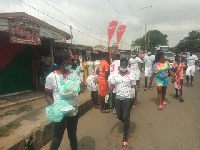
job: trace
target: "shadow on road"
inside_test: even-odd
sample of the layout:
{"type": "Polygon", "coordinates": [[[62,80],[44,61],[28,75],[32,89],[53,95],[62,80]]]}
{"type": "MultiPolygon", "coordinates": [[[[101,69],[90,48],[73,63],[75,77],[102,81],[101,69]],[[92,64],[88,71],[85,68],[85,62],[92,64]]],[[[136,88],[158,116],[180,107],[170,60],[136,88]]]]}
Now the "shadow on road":
{"type": "Polygon", "coordinates": [[[78,140],[78,146],[80,150],[95,150],[95,139],[93,139],[93,138],[89,136],[87,136],[83,137],[79,142],[78,140]]]}
{"type": "MultiPolygon", "coordinates": [[[[153,98],[148,101],[150,102],[154,102],[158,107],[159,103],[158,98],[153,98]]],[[[166,98],[165,97],[165,102],[168,104],[172,103],[166,98]]]]}
{"type": "MultiPolygon", "coordinates": [[[[110,133],[112,133],[114,129],[118,127],[118,132],[123,134],[124,132],[124,127],[122,122],[120,121],[118,121],[113,127],[110,131],[110,133]]],[[[128,133],[128,139],[131,135],[131,134],[135,132],[136,126],[135,122],[131,122],[130,120],[130,123],[128,133]]]]}

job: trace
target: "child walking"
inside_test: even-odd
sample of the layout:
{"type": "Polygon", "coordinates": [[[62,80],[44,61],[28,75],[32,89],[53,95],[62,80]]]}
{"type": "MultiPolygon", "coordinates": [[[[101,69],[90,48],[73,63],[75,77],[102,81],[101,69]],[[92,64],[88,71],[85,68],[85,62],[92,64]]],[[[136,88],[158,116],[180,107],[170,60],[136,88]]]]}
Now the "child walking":
{"type": "Polygon", "coordinates": [[[163,52],[159,52],[156,56],[155,61],[156,59],[156,63],[153,66],[151,80],[150,78],[149,86],[153,85],[152,84],[153,78],[156,77],[155,81],[156,83],[158,93],[158,97],[159,103],[158,109],[161,110],[163,109],[163,105],[166,105],[165,99],[166,91],[168,84],[168,74],[170,73],[172,77],[172,81],[174,82],[175,81],[175,77],[171,69],[170,70],[170,65],[165,60],[165,56],[163,52]]]}
{"type": "Polygon", "coordinates": [[[179,61],[181,61],[180,56],[176,56],[175,59],[176,63],[173,64],[173,70],[175,73],[176,80],[175,83],[175,89],[176,93],[175,97],[179,97],[178,93],[178,89],[180,93],[180,102],[183,102],[184,101],[182,97],[182,89],[183,81],[184,77],[183,70],[185,66],[186,65],[182,62],[179,61]]]}

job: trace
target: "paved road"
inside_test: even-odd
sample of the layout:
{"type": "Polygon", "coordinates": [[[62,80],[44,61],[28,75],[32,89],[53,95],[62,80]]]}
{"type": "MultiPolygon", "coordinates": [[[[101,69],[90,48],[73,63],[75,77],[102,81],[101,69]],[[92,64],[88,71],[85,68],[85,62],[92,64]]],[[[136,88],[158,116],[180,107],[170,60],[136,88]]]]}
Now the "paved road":
{"type": "MultiPolygon", "coordinates": [[[[144,92],[143,87],[144,83],[141,83],[141,89],[138,95],[138,100],[139,104],[131,111],[131,119],[129,133],[129,145],[126,149],[122,147],[122,141],[123,127],[121,122],[116,119],[112,113],[108,114],[101,114],[98,109],[93,109],[87,113],[79,119],[78,130],[78,136],[79,150],[118,150],[122,149],[143,150],[200,150],[200,81],[200,73],[196,73],[194,80],[194,87],[186,87],[184,83],[183,92],[185,101],[181,103],[178,99],[174,98],[174,86],[171,82],[169,84],[166,97],[167,106],[165,106],[163,110],[157,110],[157,94],[156,87],[153,88],[153,90],[144,92]]],[[[69,149],[69,142],[67,138],[67,134],[66,133],[62,143],[60,149],[61,150],[69,149]]],[[[41,149],[43,150],[48,150],[50,143],[49,143],[41,149]]]]}

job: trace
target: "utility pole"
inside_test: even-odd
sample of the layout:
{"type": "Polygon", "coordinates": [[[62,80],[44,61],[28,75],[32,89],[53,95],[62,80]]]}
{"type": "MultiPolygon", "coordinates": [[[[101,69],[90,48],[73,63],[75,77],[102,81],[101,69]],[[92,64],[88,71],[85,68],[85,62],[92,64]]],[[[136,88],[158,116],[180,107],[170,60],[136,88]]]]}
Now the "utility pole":
{"type": "Polygon", "coordinates": [[[71,38],[71,45],[72,43],[73,36],[72,33],[72,26],[70,25],[71,38]]]}
{"type": "Polygon", "coordinates": [[[148,38],[148,49],[149,49],[150,37],[149,35],[148,38]]]}
{"type": "Polygon", "coordinates": [[[146,49],[146,21],[145,24],[145,42],[144,40],[145,44],[144,42],[145,46],[145,51],[146,49]]]}

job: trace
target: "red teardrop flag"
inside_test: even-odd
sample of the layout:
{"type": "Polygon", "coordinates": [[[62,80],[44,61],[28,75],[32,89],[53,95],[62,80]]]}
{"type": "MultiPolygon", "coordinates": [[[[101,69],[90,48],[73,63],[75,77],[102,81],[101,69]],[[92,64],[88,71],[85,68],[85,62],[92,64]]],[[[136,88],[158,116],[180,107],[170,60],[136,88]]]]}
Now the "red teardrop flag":
{"type": "Polygon", "coordinates": [[[126,27],[125,25],[121,25],[121,27],[120,25],[117,31],[117,45],[118,45],[125,31],[126,27]]]}
{"type": "Polygon", "coordinates": [[[117,21],[113,21],[109,24],[108,29],[108,44],[110,44],[110,42],[113,36],[117,26],[118,22],[117,21]]]}

